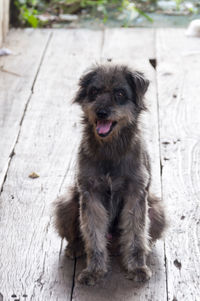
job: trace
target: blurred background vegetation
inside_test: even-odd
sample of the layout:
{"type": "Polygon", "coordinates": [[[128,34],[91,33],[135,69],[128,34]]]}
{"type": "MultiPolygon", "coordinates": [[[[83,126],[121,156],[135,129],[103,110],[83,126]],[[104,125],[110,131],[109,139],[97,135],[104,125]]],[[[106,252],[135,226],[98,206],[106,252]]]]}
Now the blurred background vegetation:
{"type": "Polygon", "coordinates": [[[198,0],[189,1],[185,0],[140,0],[136,1],[122,0],[43,0],[11,0],[11,25],[18,27],[53,27],[96,27],[105,25],[108,26],[121,26],[125,27],[138,26],[177,26],[183,25],[191,20],[200,16],[200,1],[198,0]]]}

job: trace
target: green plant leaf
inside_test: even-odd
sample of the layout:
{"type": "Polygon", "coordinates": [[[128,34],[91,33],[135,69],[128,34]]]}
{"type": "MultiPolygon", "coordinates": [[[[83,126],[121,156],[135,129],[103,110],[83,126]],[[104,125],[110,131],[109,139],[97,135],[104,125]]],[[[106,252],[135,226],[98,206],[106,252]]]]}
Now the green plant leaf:
{"type": "Polygon", "coordinates": [[[153,19],[141,10],[135,7],[134,9],[141,15],[145,17],[149,22],[153,23],[155,21],[153,19]]]}
{"type": "Polygon", "coordinates": [[[33,9],[30,9],[24,6],[22,7],[22,11],[21,13],[24,20],[30,25],[34,28],[37,28],[38,26],[39,21],[38,20],[36,16],[34,15],[37,14],[37,10],[33,9]]]}

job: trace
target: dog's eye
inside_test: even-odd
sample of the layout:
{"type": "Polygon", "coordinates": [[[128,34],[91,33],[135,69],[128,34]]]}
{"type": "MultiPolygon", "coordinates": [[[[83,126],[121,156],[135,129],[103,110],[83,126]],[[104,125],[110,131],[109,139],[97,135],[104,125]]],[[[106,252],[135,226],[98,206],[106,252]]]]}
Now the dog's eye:
{"type": "Polygon", "coordinates": [[[118,91],[117,89],[114,93],[115,97],[117,103],[121,105],[125,103],[126,99],[126,94],[124,90],[120,89],[118,91]]]}
{"type": "Polygon", "coordinates": [[[116,90],[115,95],[118,97],[124,97],[124,92],[121,90],[117,91],[116,90]]]}
{"type": "Polygon", "coordinates": [[[95,97],[98,93],[98,89],[96,87],[92,87],[89,92],[90,96],[95,97]]]}
{"type": "Polygon", "coordinates": [[[115,92],[115,96],[119,98],[123,98],[125,96],[125,92],[121,89],[120,90],[116,90],[115,92]]]}

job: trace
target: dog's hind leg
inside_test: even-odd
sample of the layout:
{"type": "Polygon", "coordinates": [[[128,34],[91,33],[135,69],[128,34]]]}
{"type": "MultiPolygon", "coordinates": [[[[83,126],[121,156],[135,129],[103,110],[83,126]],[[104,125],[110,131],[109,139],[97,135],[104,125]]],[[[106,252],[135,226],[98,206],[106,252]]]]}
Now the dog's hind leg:
{"type": "Polygon", "coordinates": [[[82,239],[80,234],[79,215],[79,194],[76,188],[71,188],[69,193],[59,198],[55,203],[55,225],[58,232],[61,237],[66,239],[68,242],[65,252],[68,257],[72,258],[81,256],[84,252],[84,248],[82,239]]]}
{"type": "Polygon", "coordinates": [[[162,203],[161,199],[160,199],[155,196],[151,194],[149,194],[148,197],[148,208],[149,206],[148,213],[150,221],[150,227],[149,232],[152,243],[153,242],[161,237],[167,225],[164,209],[163,203],[162,203]]]}

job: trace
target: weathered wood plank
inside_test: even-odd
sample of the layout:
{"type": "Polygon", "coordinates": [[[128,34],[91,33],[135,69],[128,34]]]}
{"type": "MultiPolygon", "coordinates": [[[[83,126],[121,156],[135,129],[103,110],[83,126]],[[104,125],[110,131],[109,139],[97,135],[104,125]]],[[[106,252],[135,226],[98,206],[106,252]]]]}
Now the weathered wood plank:
{"type": "MultiPolygon", "coordinates": [[[[160,195],[160,191],[161,187],[160,182],[160,163],[159,152],[158,129],[157,104],[156,88],[155,71],[149,62],[149,58],[154,58],[154,34],[153,30],[139,29],[112,29],[105,32],[104,42],[101,61],[106,61],[108,57],[115,63],[124,63],[135,69],[143,71],[147,77],[151,79],[151,84],[146,97],[149,109],[149,113],[144,116],[143,122],[146,128],[145,135],[152,159],[153,175],[153,191],[160,195]]],[[[161,241],[156,244],[156,247],[150,257],[150,263],[153,273],[152,279],[142,287],[135,287],[131,281],[125,279],[123,271],[119,263],[119,258],[113,259],[112,270],[104,280],[93,288],[84,287],[75,282],[75,286],[73,296],[73,300],[85,301],[88,300],[127,300],[140,300],[163,301],[167,300],[166,291],[166,281],[164,255],[164,249],[163,242],[161,241]]],[[[76,275],[85,267],[85,260],[78,260],[77,266],[76,275]]]]}
{"type": "Polygon", "coordinates": [[[3,30],[4,34],[3,35],[3,39],[5,39],[9,29],[9,14],[10,4],[10,0],[4,0],[4,15],[3,26],[3,30]]]}
{"type": "Polygon", "coordinates": [[[24,112],[29,99],[32,93],[32,89],[42,58],[44,52],[50,36],[50,31],[12,30],[9,35],[5,46],[12,50],[13,55],[2,57],[0,57],[0,137],[1,135],[0,144],[0,189],[1,189],[9,164],[11,155],[20,130],[20,124],[23,118],[24,112]]]}
{"type": "Polygon", "coordinates": [[[200,40],[196,38],[186,38],[184,34],[184,30],[178,29],[159,29],[157,37],[158,73],[158,86],[160,134],[161,139],[162,169],[163,197],[167,204],[170,219],[170,227],[166,239],[166,252],[168,283],[168,301],[176,300],[193,301],[200,300],[200,229],[199,222],[200,210],[199,206],[200,192],[199,180],[200,168],[200,163],[199,159],[200,151],[200,120],[199,116],[200,108],[200,103],[199,99],[200,91],[199,79],[200,61],[200,40]]]}
{"type": "MultiPolygon", "coordinates": [[[[13,293],[23,300],[23,294],[27,294],[27,300],[58,301],[70,300],[74,269],[73,262],[64,258],[61,241],[54,230],[51,212],[51,203],[64,188],[63,183],[70,183],[74,168],[73,164],[79,138],[80,128],[76,124],[79,113],[79,109],[70,105],[71,100],[75,90],[77,81],[84,69],[100,55],[100,46],[102,42],[102,33],[85,30],[60,30],[54,32],[34,87],[34,92],[28,105],[17,144],[15,148],[15,154],[11,162],[1,197],[1,213],[0,240],[5,242],[0,247],[1,260],[0,271],[0,290],[5,300],[10,300],[13,293]],[[33,172],[37,172],[40,178],[32,179],[27,177],[33,172]],[[91,48],[91,39],[94,43],[91,48]]],[[[31,45],[35,43],[33,38],[31,45]]]]}
{"type": "Polygon", "coordinates": [[[5,38],[9,28],[9,0],[0,0],[0,47],[5,38]]]}
{"type": "Polygon", "coordinates": [[[0,0],[0,47],[2,45],[3,37],[3,12],[4,0],[0,0]]]}

